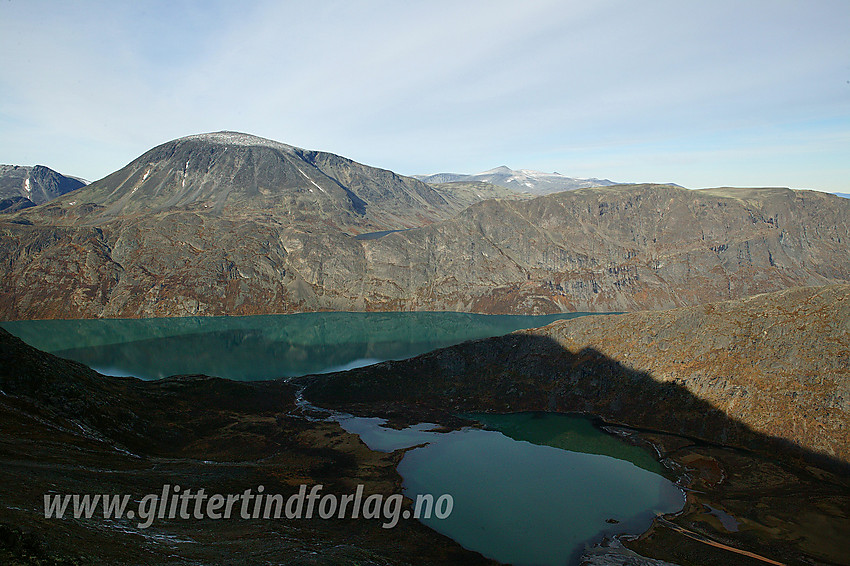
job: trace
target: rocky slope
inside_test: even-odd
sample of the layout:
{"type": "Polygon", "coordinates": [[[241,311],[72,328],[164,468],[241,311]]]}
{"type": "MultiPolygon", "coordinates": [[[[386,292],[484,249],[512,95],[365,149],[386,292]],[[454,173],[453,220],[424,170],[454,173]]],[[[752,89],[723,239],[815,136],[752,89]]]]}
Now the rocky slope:
{"type": "Polygon", "coordinates": [[[7,212],[13,212],[45,203],[67,193],[83,187],[86,183],[79,179],[68,177],[41,165],[33,166],[0,165],[0,213],[7,212]]]}
{"type": "Polygon", "coordinates": [[[775,441],[784,446],[796,446],[806,452],[850,465],[850,284],[820,287],[798,288],[731,301],[663,311],[587,317],[557,322],[539,329],[514,333],[503,337],[469,342],[404,361],[392,362],[312,379],[305,395],[322,406],[345,405],[348,409],[359,403],[370,415],[393,411],[393,406],[441,407],[453,413],[486,408],[500,412],[528,410],[577,411],[599,415],[609,420],[731,445],[766,448],[775,441]]]}
{"type": "Polygon", "coordinates": [[[725,189],[694,191],[664,185],[638,185],[576,190],[525,201],[487,201],[473,205],[451,221],[392,235],[366,244],[366,252],[371,302],[413,309],[436,304],[450,309],[486,312],[628,311],[671,307],[734,298],[801,285],[816,285],[850,280],[850,202],[824,193],[783,189],[725,189]]]}
{"type": "MultiPolygon", "coordinates": [[[[850,281],[850,201],[824,193],[783,189],[724,189],[693,191],[665,185],[616,186],[572,191],[521,201],[499,199],[479,202],[448,220],[371,239],[355,239],[353,231],[379,225],[365,213],[365,221],[346,232],[339,227],[358,217],[345,191],[334,193],[326,176],[326,194],[302,179],[293,198],[323,198],[301,209],[282,207],[270,196],[268,210],[257,204],[267,197],[240,193],[245,205],[228,204],[233,195],[205,203],[203,182],[177,194],[192,201],[180,206],[161,191],[181,185],[178,171],[153,175],[135,191],[147,168],[135,168],[136,181],[116,174],[73,195],[0,220],[0,319],[165,316],[200,314],[255,314],[323,310],[451,310],[490,313],[538,314],[568,311],[628,311],[674,307],[740,297],[802,285],[818,285],[850,281]]],[[[385,206],[380,215],[385,220],[393,215],[385,206]]],[[[278,159],[295,159],[280,149],[278,159]]]]}

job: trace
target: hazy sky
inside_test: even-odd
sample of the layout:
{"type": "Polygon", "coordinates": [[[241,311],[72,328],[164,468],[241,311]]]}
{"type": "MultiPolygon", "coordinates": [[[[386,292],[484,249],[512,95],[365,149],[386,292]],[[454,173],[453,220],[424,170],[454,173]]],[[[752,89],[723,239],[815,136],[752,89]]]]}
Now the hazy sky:
{"type": "Polygon", "coordinates": [[[850,192],[850,0],[618,1],[397,1],[294,2],[67,1],[0,0],[0,163],[39,164],[93,180],[118,169],[151,147],[183,135],[228,129],[252,133],[302,147],[328,151],[401,173],[476,172],[500,165],[629,182],[670,181],[687,186],[786,186],[850,192]]]}

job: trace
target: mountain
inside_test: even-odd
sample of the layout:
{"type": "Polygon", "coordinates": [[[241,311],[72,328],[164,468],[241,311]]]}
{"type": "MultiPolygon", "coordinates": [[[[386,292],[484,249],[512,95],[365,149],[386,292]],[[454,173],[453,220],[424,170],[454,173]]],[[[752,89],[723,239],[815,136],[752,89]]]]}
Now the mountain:
{"type": "MultiPolygon", "coordinates": [[[[780,189],[723,189],[694,191],[665,185],[629,185],[575,190],[524,200],[493,199],[479,202],[447,220],[363,240],[340,227],[360,217],[354,212],[334,220],[324,215],[333,203],[344,212],[344,190],[321,211],[309,208],[291,213],[271,202],[268,209],[253,210],[225,205],[217,212],[202,205],[163,207],[109,218],[102,211],[122,203],[134,203],[138,193],[125,184],[125,193],[84,210],[73,204],[78,196],[17,213],[0,222],[0,319],[130,317],[282,313],[324,310],[450,310],[471,312],[537,314],[579,311],[627,311],[668,308],[736,298],[803,285],[850,282],[850,201],[826,193],[780,189]]],[[[304,183],[298,195],[310,194],[304,183]]]]}
{"type": "Polygon", "coordinates": [[[850,201],[819,192],[784,189],[727,189],[695,191],[663,185],[627,185],[569,191],[524,201],[490,200],[475,204],[451,220],[420,229],[397,233],[366,243],[366,257],[375,258],[368,266],[370,309],[386,303],[398,309],[443,309],[495,313],[547,313],[565,311],[626,311],[667,308],[735,298],[802,285],[819,285],[850,280],[850,201]]]}
{"type": "Polygon", "coordinates": [[[832,193],[840,197],[845,198],[850,198],[850,193],[841,193],[835,192],[837,193],[832,193]]]}
{"type": "Polygon", "coordinates": [[[369,167],[333,154],[307,150],[263,138],[235,132],[217,132],[189,136],[165,143],[150,150],[121,169],[61,202],[48,214],[54,217],[86,218],[86,223],[107,221],[115,218],[169,211],[190,211],[237,217],[266,214],[288,223],[317,219],[326,224],[354,231],[409,228],[447,218],[461,209],[426,184],[385,170],[369,167]]]}
{"type": "Polygon", "coordinates": [[[86,182],[80,179],[63,175],[45,166],[37,165],[33,167],[10,165],[0,165],[0,213],[7,212],[12,212],[45,203],[65,194],[85,186],[86,182]]]}
{"type": "Polygon", "coordinates": [[[518,192],[539,195],[547,194],[580,188],[615,185],[615,183],[606,179],[580,179],[568,177],[556,172],[548,173],[524,169],[518,170],[513,170],[505,166],[501,166],[494,169],[473,175],[449,173],[441,173],[430,175],[415,175],[414,177],[428,183],[434,184],[460,182],[483,182],[508,188],[518,192]]]}
{"type": "Polygon", "coordinates": [[[352,309],[348,293],[357,291],[348,287],[363,271],[362,245],[353,237],[417,227],[453,216],[478,197],[444,195],[423,182],[327,153],[312,151],[242,133],[218,132],[180,138],[155,147],[116,172],[72,194],[8,217],[11,230],[0,235],[0,254],[13,263],[4,267],[0,293],[17,315],[59,317],[116,315],[133,311],[154,316],[223,312],[248,314],[325,308],[352,309]],[[23,298],[17,285],[33,285],[23,298]],[[37,258],[38,265],[24,266],[37,258]]]}

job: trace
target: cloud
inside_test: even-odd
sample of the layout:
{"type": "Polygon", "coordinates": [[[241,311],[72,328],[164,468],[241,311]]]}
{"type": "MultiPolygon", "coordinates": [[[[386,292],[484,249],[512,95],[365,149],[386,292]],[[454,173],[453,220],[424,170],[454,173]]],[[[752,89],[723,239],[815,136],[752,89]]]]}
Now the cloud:
{"type": "MultiPolygon", "coordinates": [[[[681,139],[689,162],[712,155],[717,143],[740,148],[739,138],[774,149],[775,164],[788,157],[768,134],[773,126],[787,131],[790,148],[826,136],[847,124],[850,109],[850,38],[844,28],[850,14],[848,2],[619,2],[508,1],[400,3],[383,1],[302,3],[296,2],[104,2],[48,3],[11,1],[0,6],[0,46],[5,70],[0,79],[0,160],[48,161],[70,173],[97,177],[111,172],[155,144],[190,133],[232,128],[303,146],[337,152],[368,163],[409,173],[452,169],[471,172],[506,162],[515,167],[538,168],[551,165],[569,175],[574,154],[557,148],[588,147],[628,181],[643,173],[621,149],[647,156],[655,147],[674,154],[681,139]]],[[[766,157],[751,166],[729,159],[728,184],[768,172],[772,161],[766,157]]],[[[831,178],[805,170],[829,188],[848,189],[848,166],[833,165],[831,178]]],[[[657,172],[670,180],[683,169],[657,172]]],[[[849,150],[846,139],[838,138],[836,149],[849,150]]],[[[705,160],[692,167],[693,171],[706,170],[705,160]]],[[[601,169],[592,176],[615,176],[601,169]]],[[[670,160],[653,159],[663,168],[670,160]]]]}

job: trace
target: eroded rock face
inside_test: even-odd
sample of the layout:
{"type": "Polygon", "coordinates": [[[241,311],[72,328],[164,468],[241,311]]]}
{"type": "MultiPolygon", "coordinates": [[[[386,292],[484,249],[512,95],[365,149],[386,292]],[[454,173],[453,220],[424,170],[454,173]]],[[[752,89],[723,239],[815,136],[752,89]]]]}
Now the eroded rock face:
{"type": "Polygon", "coordinates": [[[486,409],[502,412],[529,410],[587,412],[614,421],[703,439],[728,445],[761,446],[780,444],[799,447],[811,455],[827,457],[850,464],[850,284],[821,287],[798,288],[737,300],[663,311],[587,317],[557,322],[542,328],[458,345],[405,361],[391,362],[314,379],[306,391],[308,398],[324,406],[365,407],[369,415],[410,411],[410,407],[444,407],[449,413],[486,409]]]}
{"type": "Polygon", "coordinates": [[[456,309],[486,312],[628,311],[672,307],[745,296],[800,285],[816,285],[848,280],[850,276],[850,206],[829,194],[781,189],[692,191],[670,186],[644,185],[579,190],[526,201],[486,201],[472,206],[455,219],[418,230],[394,234],[366,244],[376,302],[397,301],[415,308],[432,301],[456,309]]]}
{"type": "MultiPolygon", "coordinates": [[[[333,197],[305,204],[298,199],[317,198],[321,191],[302,178],[280,197],[221,195],[213,190],[208,204],[201,197],[209,187],[196,179],[191,189],[169,197],[163,192],[180,184],[181,171],[152,172],[142,185],[147,165],[122,181],[120,172],[69,197],[13,215],[0,224],[0,318],[127,317],[279,313],[322,310],[452,310],[491,313],[538,314],[575,311],[627,311],[668,308],[736,298],[803,285],[819,285],[850,281],[850,201],[823,193],[782,189],[722,189],[694,191],[659,184],[584,189],[527,200],[489,200],[477,203],[451,219],[373,239],[355,239],[356,234],[376,228],[397,229],[406,227],[386,203],[406,209],[405,223],[425,222],[419,200],[437,202],[431,193],[407,192],[408,204],[368,192],[364,165],[346,170],[336,156],[310,155],[317,176],[320,167],[350,182],[349,192],[363,195],[367,213],[361,217],[342,187],[332,188],[330,177],[316,178],[333,197]]],[[[385,171],[387,193],[400,194],[395,184],[407,182],[385,171]]],[[[284,149],[262,146],[251,151],[276,151],[279,160],[296,159],[284,149]]],[[[228,147],[213,146],[214,151],[234,154],[228,147]]]]}

